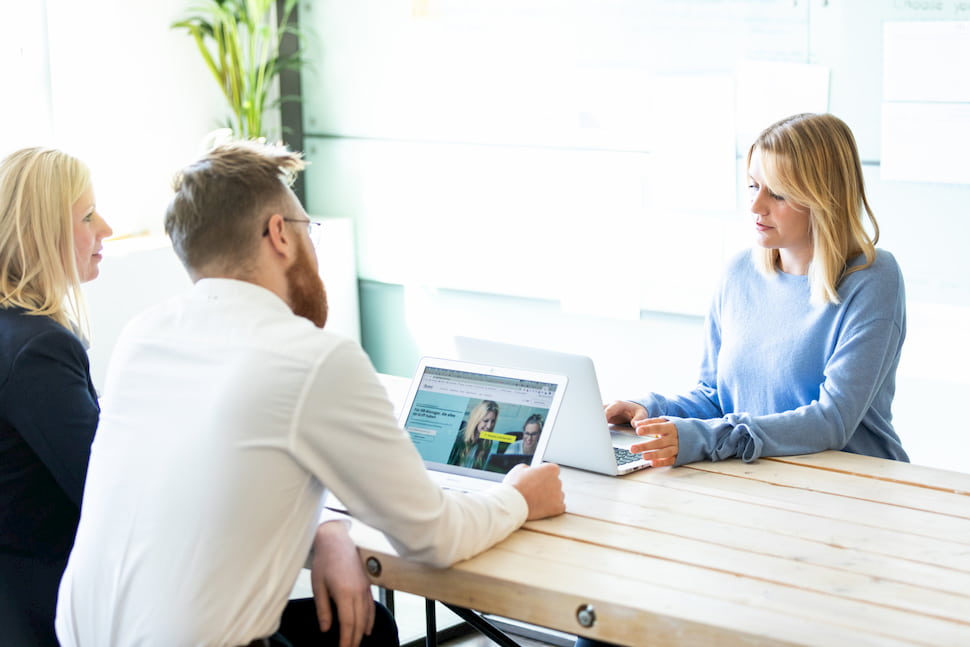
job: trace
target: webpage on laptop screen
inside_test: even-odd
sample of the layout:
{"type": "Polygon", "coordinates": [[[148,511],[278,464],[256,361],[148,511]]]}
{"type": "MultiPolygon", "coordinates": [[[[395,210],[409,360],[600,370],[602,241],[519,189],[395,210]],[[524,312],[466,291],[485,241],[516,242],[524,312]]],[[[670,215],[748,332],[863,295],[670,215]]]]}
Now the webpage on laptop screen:
{"type": "Polygon", "coordinates": [[[458,370],[427,367],[423,374],[405,423],[405,428],[422,457],[427,462],[501,473],[509,471],[515,464],[531,462],[557,388],[556,384],[499,376],[477,374],[458,370]]]}

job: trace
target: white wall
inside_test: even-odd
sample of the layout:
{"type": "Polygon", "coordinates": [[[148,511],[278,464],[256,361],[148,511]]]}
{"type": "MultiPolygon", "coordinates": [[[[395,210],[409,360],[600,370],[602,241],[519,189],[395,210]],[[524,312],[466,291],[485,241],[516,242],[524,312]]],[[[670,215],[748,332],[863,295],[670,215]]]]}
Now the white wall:
{"type": "Polygon", "coordinates": [[[99,209],[117,234],[159,230],[163,211],[170,195],[170,180],[176,170],[199,154],[204,136],[224,122],[223,97],[203,62],[191,37],[168,27],[192,5],[191,0],[162,0],[135,3],[128,0],[39,0],[35,2],[4,2],[0,7],[0,62],[5,88],[0,114],[5,134],[0,143],[0,156],[24,146],[45,145],[61,148],[84,160],[91,168],[99,209]]]}

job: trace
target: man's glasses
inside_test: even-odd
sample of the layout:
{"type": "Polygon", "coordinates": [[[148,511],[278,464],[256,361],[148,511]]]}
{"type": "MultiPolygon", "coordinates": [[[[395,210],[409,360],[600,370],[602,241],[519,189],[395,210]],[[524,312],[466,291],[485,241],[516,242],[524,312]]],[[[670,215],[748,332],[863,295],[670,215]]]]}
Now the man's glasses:
{"type": "MultiPolygon", "coordinates": [[[[315,248],[318,246],[322,238],[322,233],[323,223],[309,219],[283,218],[284,221],[289,222],[295,222],[304,223],[307,227],[307,232],[311,242],[315,248]]],[[[268,223],[263,233],[263,237],[269,234],[268,223]]]]}

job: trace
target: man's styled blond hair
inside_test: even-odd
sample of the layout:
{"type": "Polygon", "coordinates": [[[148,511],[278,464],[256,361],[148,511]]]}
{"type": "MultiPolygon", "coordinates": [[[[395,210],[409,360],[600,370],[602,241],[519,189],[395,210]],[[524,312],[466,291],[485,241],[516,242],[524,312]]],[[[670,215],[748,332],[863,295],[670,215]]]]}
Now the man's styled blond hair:
{"type": "Polygon", "coordinates": [[[213,147],[200,159],[181,170],[172,182],[175,194],[167,209],[164,225],[176,253],[188,271],[193,274],[202,268],[216,266],[238,269],[251,259],[266,225],[263,220],[271,210],[284,209],[288,187],[305,165],[301,155],[282,146],[253,141],[234,141],[213,147]]]}
{"type": "MultiPolygon", "coordinates": [[[[772,192],[810,210],[809,224],[813,247],[813,256],[808,273],[812,304],[840,303],[837,287],[846,275],[869,267],[875,259],[880,229],[866,198],[860,158],[853,134],[842,120],[830,114],[805,113],[792,116],[777,122],[764,130],[750,147],[747,157],[748,167],[755,150],[759,151],[765,183],[772,192]],[[861,253],[866,257],[863,264],[849,267],[846,263],[861,253]],[[865,219],[872,225],[872,235],[866,230],[865,219]]],[[[756,248],[753,253],[759,269],[768,274],[776,273],[780,255],[778,249],[756,248]]]]}
{"type": "Polygon", "coordinates": [[[4,158],[0,164],[0,307],[19,307],[33,315],[48,316],[62,324],[79,332],[86,325],[75,254],[73,226],[71,220],[72,206],[90,186],[90,170],[77,159],[59,150],[36,147],[19,150],[4,158]]]}

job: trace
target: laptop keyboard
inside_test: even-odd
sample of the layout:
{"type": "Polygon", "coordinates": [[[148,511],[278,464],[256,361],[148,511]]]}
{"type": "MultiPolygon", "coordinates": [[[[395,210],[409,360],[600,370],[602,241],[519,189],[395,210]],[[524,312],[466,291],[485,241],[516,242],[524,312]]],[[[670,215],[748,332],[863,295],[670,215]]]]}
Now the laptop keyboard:
{"type": "Polygon", "coordinates": [[[617,464],[621,466],[627,464],[637,461],[643,460],[642,455],[640,454],[633,453],[623,448],[614,446],[613,448],[617,464]]]}

